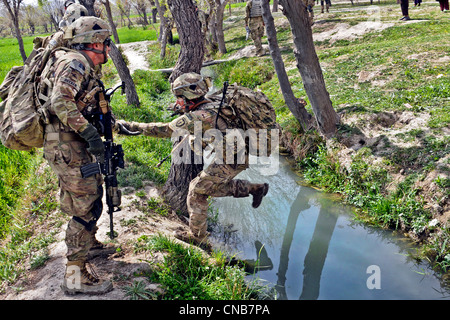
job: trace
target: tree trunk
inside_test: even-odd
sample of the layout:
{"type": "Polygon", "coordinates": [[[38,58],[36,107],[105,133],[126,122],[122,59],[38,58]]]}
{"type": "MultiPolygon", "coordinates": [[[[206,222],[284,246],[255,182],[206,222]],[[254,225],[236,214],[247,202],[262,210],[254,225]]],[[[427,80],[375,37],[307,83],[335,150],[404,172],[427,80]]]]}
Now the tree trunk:
{"type": "Polygon", "coordinates": [[[216,25],[216,7],[215,0],[208,0],[209,10],[209,25],[208,27],[210,35],[209,42],[211,50],[211,53],[216,52],[218,48],[218,43],[216,25]]]}
{"type": "Polygon", "coordinates": [[[106,10],[107,16],[114,38],[116,44],[120,44],[120,42],[115,24],[114,23],[111,9],[109,0],[103,0],[103,4],[104,4],[106,10]]]}
{"type": "Polygon", "coordinates": [[[162,30],[161,40],[161,44],[160,59],[164,59],[165,58],[167,42],[171,43],[170,42],[170,39],[173,26],[173,19],[164,17],[165,22],[164,27],[162,30]]]}
{"type": "Polygon", "coordinates": [[[21,35],[19,23],[20,7],[22,0],[18,0],[11,3],[7,0],[3,0],[3,3],[6,8],[11,19],[13,23],[13,31],[15,36],[18,41],[19,49],[24,64],[27,58],[27,57],[25,52],[23,40],[21,35]]]}
{"type": "MultiPolygon", "coordinates": [[[[168,178],[163,188],[162,195],[164,199],[172,208],[185,216],[189,216],[187,209],[187,205],[186,201],[190,183],[203,169],[203,162],[196,164],[195,161],[195,155],[192,151],[189,143],[189,139],[185,139],[182,145],[176,150],[181,154],[177,155],[180,159],[185,159],[183,152],[190,152],[190,163],[183,163],[175,164],[172,160],[168,178]]],[[[174,143],[173,147],[174,149],[183,138],[181,136],[178,142],[174,143]]]]}
{"type": "Polygon", "coordinates": [[[110,55],[121,79],[125,84],[125,91],[127,100],[127,104],[132,105],[139,107],[140,105],[139,97],[138,97],[134,83],[129,70],[120,52],[116,46],[112,41],[111,43],[111,48],[110,55]]]}
{"type": "Polygon", "coordinates": [[[16,37],[16,38],[18,41],[19,49],[23,62],[25,62],[27,58],[24,47],[24,45],[20,30],[19,24],[18,17],[15,17],[13,22],[14,26],[14,30],[16,37]]]}
{"type": "Polygon", "coordinates": [[[273,2],[273,6],[272,11],[274,12],[278,12],[278,0],[274,0],[273,2]]]}
{"type": "Polygon", "coordinates": [[[166,18],[165,13],[167,9],[165,3],[161,6],[158,0],[155,0],[155,4],[160,18],[160,33],[158,37],[158,41],[159,41],[161,46],[160,55],[160,59],[164,59],[166,52],[166,47],[168,41],[171,45],[173,40],[172,37],[173,20],[172,17],[167,17],[166,18]]]}
{"type": "Polygon", "coordinates": [[[79,0],[80,4],[84,6],[87,10],[89,15],[92,16],[96,16],[96,14],[94,6],[95,0],[79,0]]]}
{"type": "Polygon", "coordinates": [[[226,6],[226,5],[229,0],[216,0],[216,15],[215,19],[216,29],[215,27],[219,51],[219,52],[223,54],[227,53],[224,36],[223,25],[223,21],[224,13],[226,6]],[[223,1],[222,3],[220,2],[223,1]]]}
{"type": "MultiPolygon", "coordinates": [[[[199,20],[192,0],[168,0],[168,5],[172,15],[173,19],[176,23],[180,41],[181,51],[175,67],[169,79],[172,83],[181,73],[194,72],[200,73],[204,54],[203,39],[201,28],[201,24],[199,20]]],[[[188,215],[186,201],[189,188],[189,184],[203,169],[203,163],[195,164],[194,159],[194,154],[189,147],[183,148],[180,152],[189,150],[191,160],[190,164],[186,163],[176,164],[172,162],[167,182],[164,186],[162,194],[163,198],[173,209],[178,211],[185,215],[188,215]]]]}
{"type": "Polygon", "coordinates": [[[312,116],[307,111],[304,107],[294,95],[284,65],[278,44],[276,31],[273,17],[270,11],[270,7],[269,0],[263,0],[262,3],[263,16],[271,55],[285,102],[289,109],[301,125],[304,131],[306,131],[310,128],[312,116]]]}
{"type": "Polygon", "coordinates": [[[204,54],[204,49],[203,45],[204,41],[201,29],[201,24],[199,20],[192,0],[168,0],[168,5],[177,27],[181,48],[180,54],[176,64],[174,70],[169,79],[171,83],[180,75],[189,72],[193,72],[200,73],[204,54]]]}
{"type": "Polygon", "coordinates": [[[335,133],[339,122],[339,118],[332,105],[325,83],[317,55],[315,49],[312,36],[312,32],[309,19],[306,8],[302,0],[278,0],[283,7],[282,11],[289,21],[293,35],[295,48],[294,53],[297,63],[297,67],[302,78],[306,93],[309,99],[316,118],[318,127],[321,134],[327,138],[332,137],[335,133]]]}
{"type": "Polygon", "coordinates": [[[164,13],[165,9],[160,5],[159,0],[155,0],[155,4],[157,9],[160,20],[160,31],[158,37],[158,41],[161,41],[164,28],[165,28],[166,20],[164,16],[164,13]]]}

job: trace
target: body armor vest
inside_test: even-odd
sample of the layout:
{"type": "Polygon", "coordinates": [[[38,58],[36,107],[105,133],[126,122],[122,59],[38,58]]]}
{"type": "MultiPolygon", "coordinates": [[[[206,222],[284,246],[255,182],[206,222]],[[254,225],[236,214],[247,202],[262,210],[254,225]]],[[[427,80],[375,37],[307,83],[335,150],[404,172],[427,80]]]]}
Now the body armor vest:
{"type": "Polygon", "coordinates": [[[250,17],[257,17],[262,16],[262,9],[261,0],[253,0],[252,2],[252,6],[250,12],[250,17]]]}

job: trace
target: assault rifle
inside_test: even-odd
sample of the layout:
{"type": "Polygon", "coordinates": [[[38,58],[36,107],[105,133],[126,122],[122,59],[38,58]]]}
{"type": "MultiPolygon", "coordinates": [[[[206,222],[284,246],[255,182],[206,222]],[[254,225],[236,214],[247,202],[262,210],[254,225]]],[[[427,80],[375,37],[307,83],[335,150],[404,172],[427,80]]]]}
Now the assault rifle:
{"type": "Polygon", "coordinates": [[[112,112],[109,103],[114,93],[117,89],[122,88],[122,94],[124,94],[125,83],[124,82],[116,87],[105,90],[103,84],[99,81],[103,89],[99,93],[99,100],[100,111],[95,116],[96,126],[100,134],[104,136],[104,146],[105,150],[103,163],[98,162],[85,165],[81,167],[81,172],[83,179],[96,174],[104,174],[106,193],[106,201],[108,208],[108,213],[110,217],[110,238],[114,239],[113,213],[121,210],[121,192],[118,188],[117,177],[116,173],[118,168],[124,168],[124,155],[122,146],[113,142],[112,112]]]}

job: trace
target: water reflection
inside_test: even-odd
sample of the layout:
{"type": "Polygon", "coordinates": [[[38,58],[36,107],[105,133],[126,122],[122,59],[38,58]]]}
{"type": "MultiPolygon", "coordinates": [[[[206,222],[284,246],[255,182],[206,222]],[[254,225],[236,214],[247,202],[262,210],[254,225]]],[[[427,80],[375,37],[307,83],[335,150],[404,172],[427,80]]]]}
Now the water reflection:
{"type": "Polygon", "coordinates": [[[247,198],[240,199],[226,198],[214,200],[214,207],[217,211],[217,222],[212,235],[218,245],[253,264],[259,278],[267,280],[277,290],[277,299],[435,299],[450,298],[449,292],[441,288],[439,281],[426,265],[418,264],[406,255],[411,249],[411,242],[393,235],[391,232],[368,227],[352,220],[350,208],[334,201],[328,195],[306,187],[299,186],[296,182],[298,178],[290,169],[284,159],[277,175],[263,178],[250,169],[239,176],[256,182],[269,181],[270,185],[269,193],[258,210],[251,208],[251,199],[247,198]],[[375,264],[381,271],[381,289],[369,290],[366,281],[370,275],[366,270],[375,264]]]}

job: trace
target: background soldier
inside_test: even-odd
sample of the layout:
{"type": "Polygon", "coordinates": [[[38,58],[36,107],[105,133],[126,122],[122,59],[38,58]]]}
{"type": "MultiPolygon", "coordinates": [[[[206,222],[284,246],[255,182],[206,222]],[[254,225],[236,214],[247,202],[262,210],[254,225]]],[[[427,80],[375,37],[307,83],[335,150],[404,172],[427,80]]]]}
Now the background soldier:
{"type": "Polygon", "coordinates": [[[303,0],[304,3],[306,7],[306,9],[308,13],[309,20],[311,27],[314,23],[314,12],[313,8],[315,4],[314,0],[303,0]]]}
{"type": "Polygon", "coordinates": [[[87,16],[89,15],[87,10],[83,5],[76,3],[69,3],[67,7],[65,7],[65,11],[64,15],[62,19],[59,23],[59,29],[64,30],[77,19],[82,16],[87,16]]]}
{"type": "Polygon", "coordinates": [[[100,250],[106,247],[95,239],[96,223],[102,212],[102,184],[103,180],[100,174],[85,178],[81,177],[80,167],[94,161],[93,155],[101,162],[104,157],[104,147],[102,139],[93,125],[86,118],[98,108],[100,102],[99,95],[94,93],[104,90],[97,79],[95,67],[105,63],[108,58],[110,38],[111,33],[106,22],[96,17],[80,17],[69,28],[73,33],[70,44],[74,50],[60,49],[54,51],[42,74],[42,79],[39,90],[42,96],[48,96],[51,102],[48,108],[50,122],[45,128],[44,156],[59,178],[61,211],[73,217],[70,221],[66,230],[67,260],[66,271],[62,288],[67,294],[82,293],[100,294],[112,290],[112,282],[96,278],[86,270],[86,262],[90,249],[100,250]]]}
{"type": "Polygon", "coordinates": [[[254,42],[256,49],[256,54],[261,57],[265,52],[262,46],[262,42],[261,40],[264,34],[264,26],[265,26],[262,15],[262,9],[261,0],[251,0],[247,2],[246,8],[245,27],[250,29],[250,35],[254,42]]]}
{"type": "MultiPolygon", "coordinates": [[[[236,175],[248,168],[248,152],[246,152],[244,161],[234,161],[233,163],[219,162],[214,161],[195,178],[190,182],[187,200],[187,206],[190,218],[189,222],[190,232],[179,231],[175,235],[178,239],[188,242],[192,242],[198,245],[204,245],[209,248],[207,237],[207,227],[208,197],[222,197],[231,196],[236,198],[253,196],[252,207],[257,208],[268,191],[269,187],[268,183],[260,184],[252,183],[246,180],[234,179],[236,175]]],[[[124,127],[130,131],[139,131],[148,136],[169,138],[178,130],[186,130],[191,134],[197,134],[195,124],[201,122],[202,138],[204,133],[210,129],[216,129],[225,135],[227,129],[240,128],[238,119],[234,119],[235,125],[226,116],[233,113],[227,105],[222,106],[220,115],[218,118],[218,103],[204,98],[209,89],[208,79],[204,79],[201,75],[194,73],[186,73],[177,78],[172,84],[172,92],[177,98],[175,109],[183,111],[183,115],[169,123],[144,123],[117,121],[119,132],[124,127]]],[[[236,151],[233,147],[233,158],[236,158],[236,151]]],[[[246,141],[245,149],[248,150],[248,142],[246,141]]],[[[226,140],[224,136],[223,143],[226,140]]]]}
{"type": "Polygon", "coordinates": [[[321,0],[321,13],[324,13],[324,3],[326,7],[326,11],[327,13],[329,12],[329,8],[331,5],[331,0],[321,0]]]}

